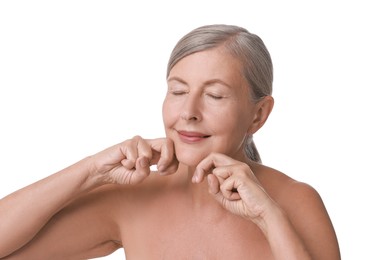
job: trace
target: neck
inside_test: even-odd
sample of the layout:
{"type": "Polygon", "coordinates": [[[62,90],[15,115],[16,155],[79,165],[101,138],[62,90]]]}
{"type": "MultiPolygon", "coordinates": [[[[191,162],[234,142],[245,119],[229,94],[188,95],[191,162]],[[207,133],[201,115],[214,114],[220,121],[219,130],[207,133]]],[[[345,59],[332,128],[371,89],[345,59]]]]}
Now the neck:
{"type": "Polygon", "coordinates": [[[195,171],[195,167],[187,166],[189,165],[180,164],[177,174],[181,174],[181,183],[185,186],[185,190],[189,197],[190,201],[193,205],[194,208],[202,208],[205,206],[211,205],[216,203],[215,199],[211,195],[208,190],[207,175],[201,183],[193,183],[192,178],[195,171]]]}

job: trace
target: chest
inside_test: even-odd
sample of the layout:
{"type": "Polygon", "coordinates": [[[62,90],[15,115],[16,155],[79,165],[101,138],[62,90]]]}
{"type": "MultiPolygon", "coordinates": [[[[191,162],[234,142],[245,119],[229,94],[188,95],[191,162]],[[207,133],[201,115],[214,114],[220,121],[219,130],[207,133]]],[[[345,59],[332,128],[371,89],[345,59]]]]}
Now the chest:
{"type": "Polygon", "coordinates": [[[160,210],[159,215],[156,211],[154,215],[146,215],[138,221],[133,221],[132,225],[128,226],[124,233],[123,244],[126,253],[127,259],[197,259],[244,259],[248,260],[253,259],[272,259],[267,241],[259,228],[252,223],[239,217],[227,214],[215,215],[190,214],[187,212],[178,212],[166,210],[160,210]]]}

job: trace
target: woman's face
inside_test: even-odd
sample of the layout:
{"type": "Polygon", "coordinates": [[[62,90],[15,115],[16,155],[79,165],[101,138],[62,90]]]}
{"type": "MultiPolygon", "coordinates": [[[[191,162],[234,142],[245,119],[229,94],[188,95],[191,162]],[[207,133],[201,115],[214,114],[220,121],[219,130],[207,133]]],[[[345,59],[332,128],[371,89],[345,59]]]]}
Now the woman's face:
{"type": "Polygon", "coordinates": [[[195,166],[204,158],[212,152],[222,153],[237,159],[244,159],[244,151],[245,137],[249,133],[256,111],[256,105],[250,101],[249,89],[245,80],[242,75],[240,62],[224,50],[223,46],[213,49],[195,53],[188,56],[179,61],[171,70],[168,77],[168,90],[163,105],[163,118],[167,137],[174,141],[176,154],[179,161],[191,166],[195,166]]]}

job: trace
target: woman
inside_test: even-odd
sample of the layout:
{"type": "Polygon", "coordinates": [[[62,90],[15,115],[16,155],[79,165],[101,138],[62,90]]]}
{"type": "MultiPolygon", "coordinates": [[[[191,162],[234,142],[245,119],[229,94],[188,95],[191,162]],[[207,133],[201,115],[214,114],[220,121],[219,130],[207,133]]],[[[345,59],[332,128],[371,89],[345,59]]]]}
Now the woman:
{"type": "Polygon", "coordinates": [[[272,63],[269,53],[259,37],[240,27],[225,25],[210,25],[195,29],[181,39],[173,50],[168,66],[167,75],[168,88],[163,107],[163,115],[166,137],[148,140],[137,136],[84,159],[65,169],[3,198],[0,202],[0,232],[7,235],[6,239],[2,236],[0,246],[0,259],[84,259],[107,255],[123,246],[127,259],[340,259],[337,239],[330,219],[318,193],[309,185],[299,182],[276,170],[262,165],[252,137],[265,123],[273,108],[272,87],[272,63]],[[157,165],[157,174],[150,171],[150,165],[157,165]]]}

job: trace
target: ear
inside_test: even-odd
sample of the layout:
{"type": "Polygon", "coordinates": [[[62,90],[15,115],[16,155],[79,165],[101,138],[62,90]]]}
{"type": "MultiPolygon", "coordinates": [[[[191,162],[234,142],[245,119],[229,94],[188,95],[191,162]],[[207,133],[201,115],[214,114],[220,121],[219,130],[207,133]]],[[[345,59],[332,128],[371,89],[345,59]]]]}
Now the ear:
{"type": "Polygon", "coordinates": [[[255,109],[256,109],[252,123],[248,131],[249,134],[253,134],[259,130],[264,124],[268,118],[268,117],[272,111],[274,105],[274,101],[273,97],[268,95],[268,96],[263,97],[261,100],[256,103],[255,109]]]}

